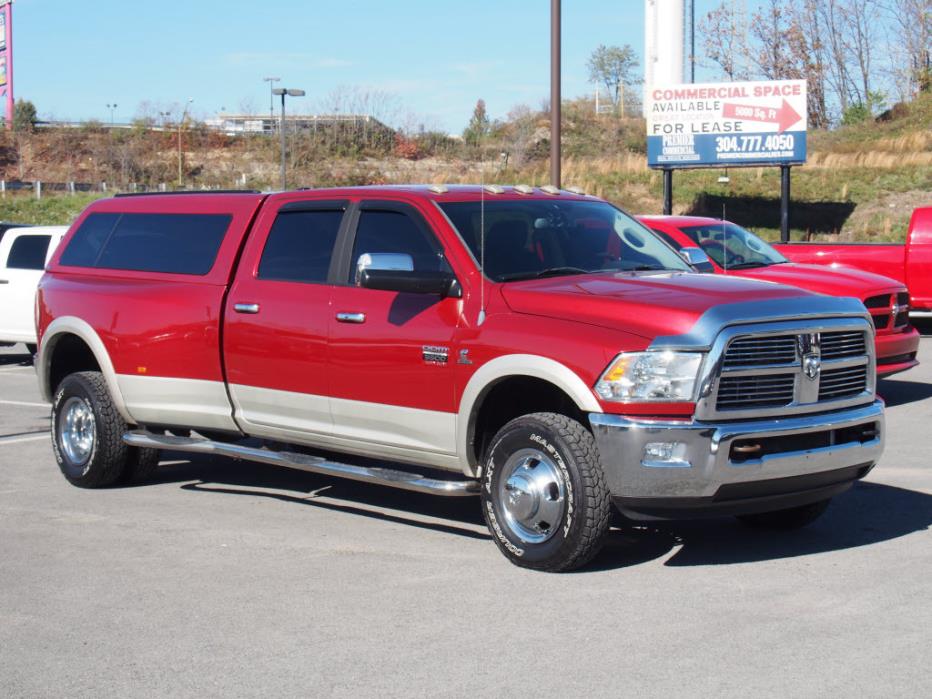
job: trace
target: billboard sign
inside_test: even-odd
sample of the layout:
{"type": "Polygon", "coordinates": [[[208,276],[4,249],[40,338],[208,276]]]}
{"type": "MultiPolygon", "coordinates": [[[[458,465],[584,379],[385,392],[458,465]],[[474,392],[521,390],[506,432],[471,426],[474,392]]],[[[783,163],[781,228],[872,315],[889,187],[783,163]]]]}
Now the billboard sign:
{"type": "Polygon", "coordinates": [[[806,80],[781,80],[748,82],[693,84],[653,87],[648,90],[646,103],[648,166],[663,169],[736,166],[802,164],[806,158],[807,99],[806,80]]]}

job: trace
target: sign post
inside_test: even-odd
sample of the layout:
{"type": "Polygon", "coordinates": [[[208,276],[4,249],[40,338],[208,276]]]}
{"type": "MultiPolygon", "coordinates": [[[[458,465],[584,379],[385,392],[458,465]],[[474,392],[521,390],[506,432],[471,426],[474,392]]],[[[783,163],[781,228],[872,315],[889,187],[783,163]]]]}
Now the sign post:
{"type": "Polygon", "coordinates": [[[5,125],[7,129],[12,129],[14,113],[13,74],[13,57],[12,10],[13,0],[0,0],[0,98],[3,98],[5,105],[5,125]]]}
{"type": "Polygon", "coordinates": [[[806,161],[807,93],[804,79],[748,82],[693,84],[651,87],[646,93],[648,167],[664,170],[664,215],[672,212],[672,170],[717,167],[781,166],[781,238],[788,239],[789,223],[788,208],[790,167],[806,161]]]}

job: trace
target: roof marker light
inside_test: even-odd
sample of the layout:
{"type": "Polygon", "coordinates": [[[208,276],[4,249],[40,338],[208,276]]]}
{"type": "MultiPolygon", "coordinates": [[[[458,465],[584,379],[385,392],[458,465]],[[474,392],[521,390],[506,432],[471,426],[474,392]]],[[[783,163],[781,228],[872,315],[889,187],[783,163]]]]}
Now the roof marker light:
{"type": "Polygon", "coordinates": [[[433,184],[428,187],[428,190],[436,194],[443,194],[448,193],[449,190],[447,186],[439,184],[433,184]]]}
{"type": "Polygon", "coordinates": [[[587,192],[583,188],[575,186],[570,186],[565,188],[567,192],[568,191],[576,195],[585,196],[587,192]]]}
{"type": "Polygon", "coordinates": [[[484,186],[485,191],[491,194],[501,194],[505,191],[503,187],[499,185],[489,184],[484,186]]]}
{"type": "Polygon", "coordinates": [[[520,184],[513,187],[514,191],[520,194],[528,195],[533,193],[533,187],[524,184],[520,184]]]}
{"type": "Polygon", "coordinates": [[[545,185],[540,187],[541,191],[547,194],[554,195],[558,195],[562,192],[558,187],[551,185],[545,185]]]}

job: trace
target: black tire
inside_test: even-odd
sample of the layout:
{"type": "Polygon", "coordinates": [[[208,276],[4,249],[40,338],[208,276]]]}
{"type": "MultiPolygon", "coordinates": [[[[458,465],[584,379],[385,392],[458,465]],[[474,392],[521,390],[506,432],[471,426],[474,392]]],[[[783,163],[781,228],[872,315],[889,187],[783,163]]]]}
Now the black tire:
{"type": "Polygon", "coordinates": [[[129,447],[126,466],[119,480],[120,484],[126,484],[143,482],[149,479],[156,470],[159,464],[160,450],[148,448],[129,447]]]}
{"type": "Polygon", "coordinates": [[[783,510],[745,515],[741,515],[737,517],[742,523],[753,528],[785,531],[797,529],[807,526],[816,520],[828,509],[831,498],[808,504],[783,510]]]}
{"type": "Polygon", "coordinates": [[[603,546],[609,527],[611,508],[610,501],[593,435],[577,421],[563,415],[551,413],[535,413],[516,418],[505,425],[494,437],[485,459],[481,496],[483,514],[494,541],[505,556],[515,565],[550,572],[564,572],[580,567],[592,559],[603,546]],[[560,521],[532,520],[558,514],[551,518],[560,521]],[[534,475],[535,484],[520,479],[534,475]]]}
{"type": "Polygon", "coordinates": [[[121,439],[127,427],[112,401],[104,379],[101,373],[88,371],[71,374],[62,381],[57,390],[52,407],[52,441],[55,457],[65,478],[74,485],[86,488],[97,488],[112,485],[125,473],[130,456],[130,450],[121,439]],[[76,454],[75,448],[66,446],[78,440],[66,438],[68,413],[73,409],[76,414],[83,416],[80,424],[88,425],[92,422],[92,427],[87,427],[82,434],[94,434],[86,440],[87,448],[76,454]]]}

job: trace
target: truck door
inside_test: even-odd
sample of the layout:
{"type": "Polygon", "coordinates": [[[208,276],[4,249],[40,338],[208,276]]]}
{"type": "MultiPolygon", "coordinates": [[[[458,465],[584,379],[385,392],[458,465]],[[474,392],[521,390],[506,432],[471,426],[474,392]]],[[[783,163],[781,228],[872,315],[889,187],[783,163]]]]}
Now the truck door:
{"type": "Polygon", "coordinates": [[[915,308],[927,311],[932,310],[932,207],[921,207],[914,211],[911,219],[909,238],[906,248],[905,263],[905,281],[909,290],[912,304],[915,308]]]}
{"type": "Polygon", "coordinates": [[[225,311],[224,342],[225,369],[238,424],[249,434],[297,441],[330,435],[331,425],[328,391],[327,344],[328,327],[332,317],[331,294],[334,279],[333,252],[347,207],[347,201],[303,201],[284,197],[269,202],[255,225],[229,293],[225,311]]]}
{"type": "Polygon", "coordinates": [[[413,206],[398,202],[362,201],[344,247],[350,253],[343,270],[343,286],[334,287],[330,337],[331,410],[334,422],[334,436],[348,441],[366,443],[368,452],[379,451],[380,444],[393,449],[413,449],[445,454],[455,453],[455,411],[452,367],[457,360],[452,342],[460,314],[460,299],[430,295],[367,289],[356,286],[356,271],[360,256],[387,253],[410,256],[414,270],[449,271],[443,248],[428,224],[413,206]]]}
{"type": "Polygon", "coordinates": [[[50,234],[31,234],[26,232],[18,233],[11,231],[0,245],[0,340],[36,343],[34,300],[39,280],[43,275],[51,238],[50,234]]]}

